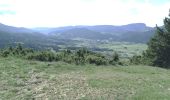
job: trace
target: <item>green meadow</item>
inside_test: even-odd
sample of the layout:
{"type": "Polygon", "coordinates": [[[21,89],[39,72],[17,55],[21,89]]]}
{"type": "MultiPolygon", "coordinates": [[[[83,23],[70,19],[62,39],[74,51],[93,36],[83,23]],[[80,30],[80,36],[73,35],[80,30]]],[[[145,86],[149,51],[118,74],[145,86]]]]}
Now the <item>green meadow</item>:
{"type": "Polygon", "coordinates": [[[102,66],[91,65],[89,64],[83,65],[79,65],[69,64],[62,62],[44,62],[29,60],[25,60],[20,58],[12,57],[8,57],[6,58],[0,58],[0,100],[59,100],[57,99],[66,100],[170,100],[170,72],[169,70],[151,66],[137,65],[121,66],[117,65],[113,66],[112,65],[102,66]]]}

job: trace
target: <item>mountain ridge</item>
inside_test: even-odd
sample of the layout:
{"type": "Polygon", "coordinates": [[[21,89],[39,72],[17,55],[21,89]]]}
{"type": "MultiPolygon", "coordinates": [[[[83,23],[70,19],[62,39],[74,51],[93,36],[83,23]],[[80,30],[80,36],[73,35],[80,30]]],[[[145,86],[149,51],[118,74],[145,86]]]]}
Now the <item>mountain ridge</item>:
{"type": "Polygon", "coordinates": [[[40,39],[48,40],[52,41],[51,40],[55,41],[61,39],[69,40],[73,40],[76,38],[84,39],[97,40],[104,40],[117,41],[134,42],[145,43],[153,36],[154,32],[155,29],[151,27],[146,26],[146,24],[142,23],[135,23],[124,25],[117,26],[111,25],[101,25],[89,26],[85,25],[73,26],[69,26],[53,28],[35,28],[29,29],[21,27],[17,27],[5,25],[1,23],[0,26],[0,37],[2,41],[3,39],[1,38],[6,38],[6,40],[10,40],[12,36],[12,38],[16,41],[17,40],[25,41],[25,40],[29,41],[29,39],[35,41],[44,41],[40,39]]]}
{"type": "Polygon", "coordinates": [[[14,33],[39,33],[35,31],[34,30],[22,27],[16,27],[7,25],[0,23],[0,31],[2,31],[14,33]]]}
{"type": "Polygon", "coordinates": [[[39,31],[39,32],[43,32],[43,30],[47,32],[49,34],[57,32],[61,32],[69,30],[75,28],[86,28],[90,30],[101,32],[108,32],[106,33],[111,32],[118,32],[123,30],[124,32],[129,31],[137,31],[141,30],[139,31],[145,30],[149,30],[153,28],[145,25],[147,24],[141,23],[130,23],[132,24],[122,25],[116,25],[118,26],[114,25],[91,25],[93,26],[83,25],[71,26],[55,27],[51,28],[47,27],[46,29],[46,27],[32,28],[32,30],[39,31]]]}

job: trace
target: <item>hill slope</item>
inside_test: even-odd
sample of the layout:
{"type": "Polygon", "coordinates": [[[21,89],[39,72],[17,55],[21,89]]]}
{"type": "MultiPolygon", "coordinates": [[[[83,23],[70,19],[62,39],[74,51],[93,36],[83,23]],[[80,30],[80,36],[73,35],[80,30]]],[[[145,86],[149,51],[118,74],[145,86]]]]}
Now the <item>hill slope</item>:
{"type": "Polygon", "coordinates": [[[61,38],[66,38],[73,39],[78,37],[81,38],[87,39],[102,40],[122,41],[131,42],[146,43],[153,35],[155,29],[147,26],[145,24],[141,23],[133,23],[135,24],[131,24],[119,26],[106,25],[88,26],[70,26],[64,27],[54,28],[47,30],[50,32],[49,35],[54,34],[61,38]],[[142,38],[139,38],[140,37],[142,38]]]}
{"type": "Polygon", "coordinates": [[[148,27],[144,24],[140,23],[134,23],[136,24],[131,24],[120,26],[105,25],[89,26],[71,26],[55,28],[37,28],[31,29],[21,28],[9,26],[2,24],[0,24],[0,47],[3,47],[8,44],[14,44],[18,42],[20,42],[27,46],[28,47],[39,48],[40,50],[43,46],[43,48],[50,47],[58,48],[57,45],[69,44],[74,45],[74,39],[78,38],[81,39],[88,39],[91,41],[100,41],[104,40],[115,41],[123,42],[121,41],[129,42],[146,43],[154,33],[154,28],[148,27]],[[50,34],[48,35],[43,35],[45,34],[50,34]],[[43,32],[43,34],[40,33],[43,32]]]}
{"type": "Polygon", "coordinates": [[[33,30],[21,27],[16,27],[5,25],[1,23],[0,24],[0,31],[2,31],[10,33],[35,33],[35,31],[33,31],[33,30]]]}
{"type": "Polygon", "coordinates": [[[110,34],[103,34],[99,32],[94,31],[84,28],[73,28],[75,29],[71,29],[66,31],[59,34],[58,37],[63,38],[72,39],[76,38],[91,39],[98,40],[109,39],[110,37],[114,37],[110,34]]]}
{"type": "Polygon", "coordinates": [[[2,25],[1,23],[0,28],[0,47],[3,47],[9,44],[15,44],[19,42],[25,44],[30,47],[30,46],[34,46],[34,48],[36,44],[41,43],[41,40],[45,39],[46,37],[43,35],[39,33],[32,31],[28,29],[23,28],[19,28],[8,26],[2,25]]]}
{"type": "Polygon", "coordinates": [[[69,41],[67,41],[59,39],[58,39],[54,37],[47,36],[38,32],[28,29],[24,28],[21,28],[9,26],[2,24],[0,24],[0,48],[2,48],[8,45],[16,45],[16,43],[21,43],[25,46],[30,48],[39,49],[44,49],[50,47],[54,48],[55,49],[59,48],[55,45],[60,44],[64,44],[69,41]]]}
{"type": "Polygon", "coordinates": [[[90,65],[78,66],[67,64],[60,62],[47,62],[29,61],[16,58],[0,58],[0,80],[1,78],[0,85],[0,99],[5,100],[18,99],[16,100],[25,99],[59,99],[66,100],[68,99],[73,100],[77,99],[94,100],[94,99],[101,100],[113,100],[113,98],[116,100],[170,100],[170,71],[168,70],[155,67],[147,66],[98,66],[90,65]]]}
{"type": "Polygon", "coordinates": [[[105,33],[113,33],[113,34],[126,32],[129,31],[137,31],[141,32],[151,30],[154,28],[146,26],[144,23],[133,23],[131,24],[118,26],[108,25],[103,25],[87,26],[80,25],[78,26],[67,26],[63,27],[51,28],[44,28],[46,27],[42,28],[44,27],[38,28],[33,28],[33,30],[40,32],[48,33],[50,34],[57,33],[61,33],[67,31],[71,29],[82,28],[86,28],[86,29],[98,32],[105,33]]]}

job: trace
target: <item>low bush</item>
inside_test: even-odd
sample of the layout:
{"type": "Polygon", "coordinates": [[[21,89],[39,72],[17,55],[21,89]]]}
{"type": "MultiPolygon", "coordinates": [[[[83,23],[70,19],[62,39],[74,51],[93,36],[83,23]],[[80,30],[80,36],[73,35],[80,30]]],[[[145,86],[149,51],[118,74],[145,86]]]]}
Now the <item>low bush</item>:
{"type": "Polygon", "coordinates": [[[103,65],[107,65],[108,63],[107,59],[97,56],[93,55],[88,55],[86,58],[86,62],[88,62],[90,64],[103,65]]]}
{"type": "Polygon", "coordinates": [[[57,60],[56,57],[58,56],[54,56],[56,55],[52,52],[46,51],[41,51],[43,52],[29,53],[26,57],[27,59],[32,60],[32,59],[42,61],[51,61],[49,62],[53,61],[56,61],[57,60]]]}
{"type": "Polygon", "coordinates": [[[142,64],[142,56],[138,55],[136,55],[131,58],[130,59],[130,63],[133,64],[137,64],[135,65],[142,64]]]}
{"type": "Polygon", "coordinates": [[[59,52],[47,50],[45,51],[36,51],[31,49],[25,48],[24,49],[21,45],[17,45],[15,48],[11,47],[1,50],[0,55],[3,57],[13,56],[20,57],[30,60],[47,61],[51,62],[54,61],[62,61],[68,63],[73,63],[78,65],[87,64],[104,65],[110,64],[114,65],[119,64],[119,55],[116,53],[114,53],[113,57],[111,59],[107,58],[103,55],[102,54],[93,52],[88,50],[84,48],[74,51],[69,50],[57,51],[59,52]]]}

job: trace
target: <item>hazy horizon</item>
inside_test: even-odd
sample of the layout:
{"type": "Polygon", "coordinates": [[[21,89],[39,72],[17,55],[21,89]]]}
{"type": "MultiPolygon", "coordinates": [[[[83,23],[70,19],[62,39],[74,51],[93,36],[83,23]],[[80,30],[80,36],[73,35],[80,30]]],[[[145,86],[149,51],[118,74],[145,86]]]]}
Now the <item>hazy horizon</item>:
{"type": "Polygon", "coordinates": [[[97,25],[125,25],[133,23],[145,23],[147,26],[154,27],[157,23],[159,27],[160,26],[164,24],[162,20],[168,15],[168,11],[170,6],[170,1],[168,0],[69,0],[34,0],[0,0],[0,23],[1,23],[12,26],[21,27],[31,28],[42,27],[58,27],[69,26],[86,25],[90,26],[97,25]]]}
{"type": "Polygon", "coordinates": [[[34,29],[38,28],[36,29],[41,28],[39,29],[44,28],[56,28],[69,27],[77,27],[81,26],[79,27],[83,26],[81,27],[86,26],[123,26],[133,24],[143,24],[147,26],[148,27],[152,27],[152,28],[156,27],[156,23],[155,26],[149,26],[144,23],[131,23],[119,25],[110,25],[106,24],[108,25],[105,24],[101,25],[103,24],[93,25],[72,25],[58,26],[51,26],[53,27],[44,26],[40,27],[42,26],[38,27],[30,27],[18,26],[10,25],[3,23],[0,22],[0,24],[13,27],[22,28],[34,29]]]}

